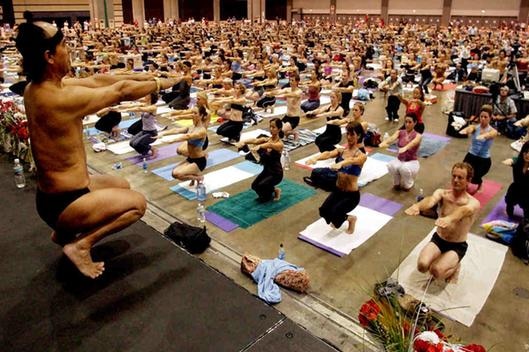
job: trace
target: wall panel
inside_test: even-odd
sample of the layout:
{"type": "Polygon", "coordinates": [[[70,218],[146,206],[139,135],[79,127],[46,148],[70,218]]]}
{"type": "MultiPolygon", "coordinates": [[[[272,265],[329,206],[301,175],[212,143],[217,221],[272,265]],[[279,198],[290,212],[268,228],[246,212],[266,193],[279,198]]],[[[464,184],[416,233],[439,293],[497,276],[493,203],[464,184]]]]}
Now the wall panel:
{"type": "Polygon", "coordinates": [[[479,1],[471,0],[453,0],[451,15],[466,16],[512,16],[517,17],[520,9],[520,0],[503,0],[499,1],[495,0],[483,0],[479,1]]]}
{"type": "Polygon", "coordinates": [[[336,8],[337,14],[356,14],[360,15],[365,14],[381,14],[381,0],[366,0],[362,1],[340,0],[336,0],[336,8]]]}
{"type": "Polygon", "coordinates": [[[330,7],[330,0],[293,0],[292,5],[293,10],[301,7],[303,14],[318,13],[329,13],[330,7]]]}
{"type": "Polygon", "coordinates": [[[420,15],[441,15],[443,6],[443,0],[431,0],[427,1],[419,0],[389,0],[388,5],[388,14],[397,14],[417,16],[420,15]]]}

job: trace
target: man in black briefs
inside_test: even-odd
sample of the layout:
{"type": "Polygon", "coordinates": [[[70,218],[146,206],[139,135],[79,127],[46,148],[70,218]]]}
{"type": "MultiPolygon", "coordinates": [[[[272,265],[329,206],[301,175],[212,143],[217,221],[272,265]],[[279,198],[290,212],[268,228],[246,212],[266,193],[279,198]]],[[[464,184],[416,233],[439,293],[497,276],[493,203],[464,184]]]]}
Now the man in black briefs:
{"type": "Polygon", "coordinates": [[[62,246],[64,253],[84,275],[95,279],[104,272],[104,262],[93,262],[90,252],[93,245],[106,236],[121,230],[140,219],[146,210],[146,202],[143,195],[130,189],[128,182],[123,178],[107,175],[89,175],[86,163],[86,157],[82,134],[83,128],[82,123],[83,117],[124,100],[134,100],[160,90],[168,88],[176,83],[174,79],[160,79],[144,74],[126,76],[120,75],[97,75],[87,78],[64,78],[71,70],[69,49],[61,31],[48,22],[34,22],[27,16],[28,22],[20,25],[16,45],[23,58],[23,70],[27,75],[29,83],[24,92],[25,106],[28,119],[31,146],[37,169],[37,210],[42,219],[53,229],[52,240],[62,246]]]}
{"type": "Polygon", "coordinates": [[[466,188],[472,177],[473,173],[472,167],[466,163],[462,162],[454,164],[452,170],[451,189],[437,189],[432,196],[426,198],[406,209],[405,213],[409,215],[419,215],[421,211],[425,211],[437,205],[439,206],[439,217],[436,221],[437,229],[429,243],[422,249],[418,259],[418,270],[424,273],[429,272],[434,278],[449,281],[456,278],[460,266],[460,262],[466,253],[468,246],[466,242],[469,230],[476,218],[480,208],[479,201],[466,192],[466,188]]]}

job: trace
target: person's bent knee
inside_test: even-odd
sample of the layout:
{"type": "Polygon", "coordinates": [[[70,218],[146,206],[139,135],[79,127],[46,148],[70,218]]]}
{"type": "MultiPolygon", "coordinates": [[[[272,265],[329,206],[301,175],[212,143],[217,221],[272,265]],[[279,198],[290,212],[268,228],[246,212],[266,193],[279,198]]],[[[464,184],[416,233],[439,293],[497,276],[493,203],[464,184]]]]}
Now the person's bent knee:
{"type": "Polygon", "coordinates": [[[175,179],[179,179],[179,180],[183,179],[184,175],[183,173],[177,171],[173,171],[172,173],[172,177],[175,179]]]}
{"type": "Polygon", "coordinates": [[[430,274],[436,279],[445,279],[446,277],[446,270],[436,265],[432,265],[430,268],[430,274]]]}
{"type": "Polygon", "coordinates": [[[429,263],[419,260],[417,264],[417,268],[419,272],[424,273],[428,272],[429,270],[429,263]]]}

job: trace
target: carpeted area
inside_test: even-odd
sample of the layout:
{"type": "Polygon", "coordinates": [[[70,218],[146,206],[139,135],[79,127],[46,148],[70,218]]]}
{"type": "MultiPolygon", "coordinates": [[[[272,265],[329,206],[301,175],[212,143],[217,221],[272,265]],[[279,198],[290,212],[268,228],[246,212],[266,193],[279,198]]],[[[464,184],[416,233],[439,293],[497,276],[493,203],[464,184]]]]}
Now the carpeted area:
{"type": "Polygon", "coordinates": [[[176,247],[143,222],[139,222],[118,234],[107,239],[93,249],[94,259],[106,261],[106,271],[100,279],[92,280],[81,276],[69,261],[61,255],[61,249],[49,240],[50,229],[39,219],[34,208],[35,184],[28,179],[28,187],[20,190],[15,187],[8,158],[0,155],[0,187],[6,203],[12,205],[4,209],[4,219],[0,224],[1,237],[0,246],[4,258],[0,263],[3,278],[0,284],[0,315],[2,322],[1,346],[3,351],[211,351],[213,340],[216,351],[240,351],[256,344],[263,336],[286,323],[293,336],[304,335],[303,341],[288,339],[273,339],[275,348],[282,351],[302,351],[307,344],[316,346],[312,351],[329,351],[334,350],[288,321],[284,316],[197,259],[176,247]]]}

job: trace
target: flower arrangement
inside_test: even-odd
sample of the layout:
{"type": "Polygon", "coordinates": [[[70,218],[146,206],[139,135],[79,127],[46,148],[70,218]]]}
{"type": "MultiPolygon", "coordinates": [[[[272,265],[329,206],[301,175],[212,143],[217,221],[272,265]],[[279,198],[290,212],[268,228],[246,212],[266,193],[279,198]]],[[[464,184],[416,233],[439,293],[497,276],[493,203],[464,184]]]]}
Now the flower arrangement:
{"type": "Polygon", "coordinates": [[[27,120],[25,114],[20,111],[14,101],[10,100],[0,100],[0,148],[2,148],[4,152],[12,154],[18,158],[27,162],[33,165],[33,160],[30,148],[29,139],[29,134],[27,120]]]}
{"type": "MultiPolygon", "coordinates": [[[[402,292],[397,293],[395,291],[387,294],[377,294],[361,306],[358,316],[361,326],[373,335],[384,347],[386,352],[486,352],[485,348],[479,345],[465,345],[451,344],[443,333],[444,325],[439,319],[435,317],[425,305],[402,292]]],[[[376,286],[374,291],[380,293],[376,286]]]]}

